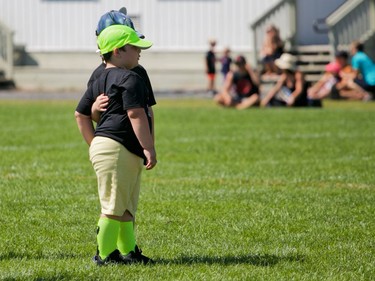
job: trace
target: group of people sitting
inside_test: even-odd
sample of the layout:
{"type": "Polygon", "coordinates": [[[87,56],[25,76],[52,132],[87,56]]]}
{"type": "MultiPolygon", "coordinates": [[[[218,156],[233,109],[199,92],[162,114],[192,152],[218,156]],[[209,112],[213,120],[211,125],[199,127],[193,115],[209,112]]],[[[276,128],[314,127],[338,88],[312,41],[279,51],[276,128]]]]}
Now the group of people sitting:
{"type": "Polygon", "coordinates": [[[287,53],[281,53],[282,46],[278,40],[275,40],[273,45],[276,52],[264,54],[263,61],[266,70],[262,73],[274,73],[277,77],[276,82],[272,88],[267,92],[261,93],[260,75],[247,63],[245,57],[240,55],[234,61],[235,67],[227,74],[221,91],[214,96],[214,100],[219,104],[225,107],[234,107],[238,109],[245,109],[254,106],[287,106],[291,107],[310,106],[322,106],[321,102],[324,98],[329,97],[336,99],[350,99],[367,101],[372,100],[375,92],[375,64],[371,59],[364,51],[363,44],[357,41],[353,42],[350,49],[351,57],[351,65],[349,62],[349,54],[345,51],[338,51],[335,55],[335,59],[325,66],[325,71],[321,78],[316,83],[312,84],[306,81],[304,75],[298,68],[297,59],[294,55],[287,53]]]}

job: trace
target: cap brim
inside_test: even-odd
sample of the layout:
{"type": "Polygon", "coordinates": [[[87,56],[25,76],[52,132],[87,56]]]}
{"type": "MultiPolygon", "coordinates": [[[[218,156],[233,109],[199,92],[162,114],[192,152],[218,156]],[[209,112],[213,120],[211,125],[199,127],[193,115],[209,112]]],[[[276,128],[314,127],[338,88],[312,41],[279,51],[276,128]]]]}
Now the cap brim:
{"type": "Polygon", "coordinates": [[[147,40],[141,39],[140,39],[136,42],[129,43],[129,45],[135,46],[140,48],[141,49],[146,49],[150,48],[153,44],[152,42],[147,40]]]}

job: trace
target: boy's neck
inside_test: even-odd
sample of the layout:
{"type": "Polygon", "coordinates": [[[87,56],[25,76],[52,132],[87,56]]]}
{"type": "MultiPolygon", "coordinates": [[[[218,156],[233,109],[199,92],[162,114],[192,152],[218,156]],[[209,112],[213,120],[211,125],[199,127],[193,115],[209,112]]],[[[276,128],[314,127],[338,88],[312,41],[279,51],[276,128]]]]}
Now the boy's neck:
{"type": "Polygon", "coordinates": [[[106,67],[106,69],[111,68],[123,68],[121,67],[116,65],[110,62],[107,62],[106,67]]]}

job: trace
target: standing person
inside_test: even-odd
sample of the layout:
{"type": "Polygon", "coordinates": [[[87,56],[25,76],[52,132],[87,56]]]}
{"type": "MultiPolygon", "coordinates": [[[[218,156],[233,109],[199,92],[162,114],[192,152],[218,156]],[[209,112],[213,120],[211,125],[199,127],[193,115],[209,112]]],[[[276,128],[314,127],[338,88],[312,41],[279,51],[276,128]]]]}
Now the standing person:
{"type": "MultiPolygon", "coordinates": [[[[117,24],[124,25],[128,26],[135,30],[139,38],[143,39],[146,37],[136,30],[132,21],[130,17],[126,15],[127,11],[123,6],[119,11],[112,10],[102,15],[99,21],[95,33],[97,37],[100,34],[102,30],[111,25],[117,24]]],[[[106,65],[106,64],[102,57],[102,62],[94,71],[89,79],[87,86],[88,87],[99,77],[104,70],[106,65]]],[[[139,65],[134,68],[135,72],[136,70],[140,76],[142,72],[145,72],[144,68],[139,65]],[[138,70],[143,68],[143,71],[138,70]]],[[[146,72],[147,81],[149,81],[149,79],[146,72]]]]}
{"type": "Polygon", "coordinates": [[[230,52],[231,52],[229,48],[225,48],[223,54],[222,58],[220,59],[221,65],[221,72],[223,76],[225,82],[225,80],[227,75],[230,70],[231,65],[232,61],[232,59],[230,56],[230,52]]]}
{"type": "Polygon", "coordinates": [[[353,70],[354,69],[356,77],[355,82],[359,84],[365,91],[370,92],[374,97],[375,91],[375,65],[371,58],[364,52],[364,45],[358,41],[354,41],[351,45],[351,51],[352,57],[351,62],[353,70]]]}
{"type": "Polygon", "coordinates": [[[208,81],[207,91],[210,93],[214,95],[216,94],[215,82],[216,70],[216,56],[215,51],[216,41],[212,39],[212,40],[209,41],[209,45],[210,47],[206,54],[205,61],[206,72],[208,81]]]}
{"type": "Polygon", "coordinates": [[[268,93],[261,102],[261,106],[265,106],[269,105],[274,106],[307,106],[307,84],[305,80],[302,72],[297,69],[297,59],[289,53],[283,53],[280,58],[275,61],[277,67],[283,71],[279,78],[276,84],[268,93]]]}
{"type": "MultiPolygon", "coordinates": [[[[145,37],[144,35],[136,30],[133,23],[131,19],[127,14],[127,11],[125,7],[121,7],[118,12],[113,10],[102,15],[98,23],[97,28],[95,33],[97,37],[107,26],[116,24],[125,25],[134,29],[139,38],[144,39],[145,37]]],[[[156,103],[151,83],[147,72],[145,68],[139,64],[131,70],[141,76],[147,87],[149,92],[149,106],[148,110],[152,120],[152,124],[154,124],[154,116],[153,111],[151,106],[155,105],[156,103]]],[[[108,96],[101,94],[93,105],[92,110],[92,114],[91,116],[93,121],[98,122],[100,117],[100,112],[105,111],[108,104],[108,96]]],[[[102,63],[95,69],[90,78],[87,84],[88,88],[104,71],[106,67],[106,63],[102,56],[102,63]]],[[[153,137],[155,132],[152,132],[153,137]]]]}
{"type": "Polygon", "coordinates": [[[98,189],[101,208],[101,213],[98,223],[98,231],[97,235],[98,251],[93,260],[99,265],[114,263],[128,264],[135,263],[147,264],[154,262],[149,258],[142,255],[136,243],[134,231],[134,218],[137,208],[140,186],[140,179],[143,163],[148,171],[157,164],[154,142],[151,132],[152,123],[148,111],[148,91],[141,77],[137,74],[130,70],[138,64],[141,49],[147,49],[152,46],[152,42],[140,39],[132,28],[124,25],[111,25],[103,30],[99,35],[97,41],[101,53],[106,62],[106,68],[99,78],[94,81],[87,90],[77,106],[75,114],[78,127],[83,137],[89,146],[90,159],[98,179],[98,189]],[[98,96],[104,92],[109,98],[107,110],[102,113],[100,120],[95,130],[86,120],[91,120],[91,108],[98,96]]]}
{"type": "Polygon", "coordinates": [[[215,101],[219,104],[225,107],[234,107],[238,109],[246,109],[250,107],[259,103],[259,80],[250,66],[248,65],[244,56],[238,56],[235,61],[236,69],[229,72],[226,78],[222,92],[215,96],[215,101]]]}

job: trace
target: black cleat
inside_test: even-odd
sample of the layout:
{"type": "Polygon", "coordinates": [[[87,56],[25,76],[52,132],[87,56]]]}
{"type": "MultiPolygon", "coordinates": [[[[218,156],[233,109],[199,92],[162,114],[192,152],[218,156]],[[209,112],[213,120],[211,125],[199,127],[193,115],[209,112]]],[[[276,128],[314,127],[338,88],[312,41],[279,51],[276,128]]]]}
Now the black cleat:
{"type": "Polygon", "coordinates": [[[111,264],[123,264],[123,258],[119,251],[119,250],[116,249],[108,256],[103,260],[98,254],[93,257],[93,262],[100,266],[111,264]]]}
{"type": "Polygon", "coordinates": [[[142,255],[142,251],[137,247],[139,246],[135,246],[135,250],[130,252],[129,254],[125,255],[122,256],[122,263],[127,264],[132,264],[141,263],[145,265],[148,264],[148,265],[155,264],[155,262],[151,259],[146,256],[142,255]]]}

